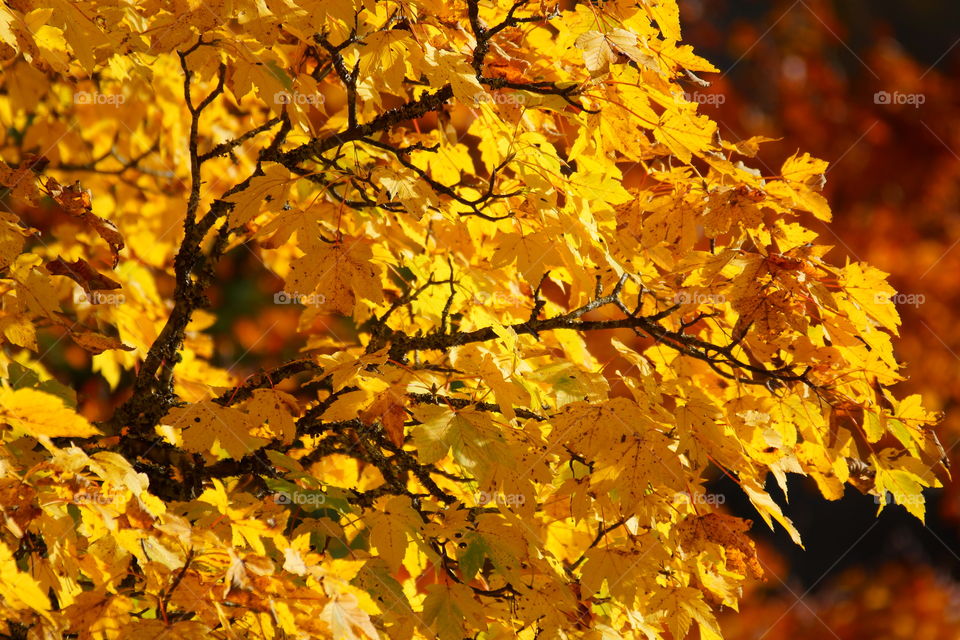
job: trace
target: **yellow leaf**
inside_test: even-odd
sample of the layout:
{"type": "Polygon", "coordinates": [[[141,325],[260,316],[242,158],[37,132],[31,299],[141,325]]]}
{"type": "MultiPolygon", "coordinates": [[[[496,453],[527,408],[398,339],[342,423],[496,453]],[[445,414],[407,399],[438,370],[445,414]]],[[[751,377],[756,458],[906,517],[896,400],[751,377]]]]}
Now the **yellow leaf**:
{"type": "Polygon", "coordinates": [[[234,459],[238,459],[262,446],[268,441],[250,435],[251,430],[258,425],[248,415],[237,409],[222,406],[212,401],[202,401],[183,407],[172,408],[162,423],[182,429],[183,448],[190,451],[209,455],[215,442],[234,459]]]}
{"type": "Polygon", "coordinates": [[[266,169],[263,175],[254,177],[247,189],[226,199],[235,204],[229,215],[230,226],[235,227],[243,225],[257,217],[263,203],[269,203],[274,210],[279,210],[283,205],[291,180],[289,171],[280,164],[270,164],[266,169]]]}
{"type": "Polygon", "coordinates": [[[65,405],[60,397],[29,388],[15,390],[5,387],[0,389],[0,422],[5,422],[11,425],[15,431],[34,437],[76,437],[81,438],[99,435],[99,431],[84,418],[65,405]]]}
{"type": "Polygon", "coordinates": [[[655,20],[665,38],[676,41],[679,41],[681,37],[681,30],[679,8],[676,0],[644,0],[643,3],[651,17],[655,20]]]}
{"type": "Polygon", "coordinates": [[[378,556],[384,559],[391,571],[395,573],[399,571],[406,553],[408,542],[407,532],[415,521],[417,516],[409,507],[407,499],[400,497],[395,497],[388,502],[384,512],[372,515],[368,520],[370,528],[370,541],[377,551],[378,556]]]}
{"type": "Polygon", "coordinates": [[[7,341],[17,346],[24,347],[36,352],[38,348],[36,338],[36,326],[26,318],[22,316],[2,315],[0,318],[0,330],[7,341]]]}
{"type": "Polygon", "coordinates": [[[636,34],[630,31],[618,28],[606,33],[602,33],[598,31],[588,31],[577,38],[575,46],[583,50],[584,60],[588,69],[592,72],[598,74],[606,73],[611,63],[632,61],[640,65],[647,66],[656,71],[657,69],[655,61],[638,47],[638,38],[636,34]]]}
{"type": "Polygon", "coordinates": [[[361,640],[365,638],[372,640],[377,640],[380,636],[371,622],[369,615],[360,608],[356,597],[351,594],[338,594],[325,605],[318,616],[329,625],[332,637],[344,640],[361,640]]]}
{"type": "Polygon", "coordinates": [[[773,528],[772,519],[780,523],[786,530],[796,545],[803,547],[800,535],[790,519],[785,516],[780,508],[766,491],[753,478],[741,478],[740,484],[755,508],[768,525],[773,528]]]}
{"type": "Polygon", "coordinates": [[[49,619],[50,602],[38,583],[29,573],[24,573],[20,571],[12,554],[5,543],[0,542],[0,595],[5,606],[15,609],[27,607],[41,614],[49,619]]]}
{"type": "Polygon", "coordinates": [[[285,443],[291,443],[295,435],[295,426],[294,415],[299,413],[298,405],[296,399],[288,393],[273,389],[258,389],[253,392],[253,397],[244,404],[244,409],[256,424],[268,425],[262,429],[261,437],[269,439],[277,439],[285,443]]]}
{"type": "Polygon", "coordinates": [[[717,125],[706,116],[691,114],[688,110],[680,111],[669,109],[662,114],[654,132],[656,139],[665,144],[682,162],[689,163],[693,155],[702,155],[711,145],[717,125]]]}
{"type": "Polygon", "coordinates": [[[287,280],[287,294],[291,296],[310,296],[316,292],[318,305],[351,316],[360,302],[365,300],[376,304],[383,299],[383,288],[379,278],[380,269],[371,261],[372,253],[369,243],[361,239],[344,237],[341,241],[323,246],[292,263],[287,280]]]}
{"type": "Polygon", "coordinates": [[[424,72],[427,77],[434,86],[439,87],[450,84],[457,99],[467,104],[473,104],[477,96],[484,93],[484,89],[476,78],[476,73],[468,62],[469,58],[458,52],[438,49],[426,43],[424,61],[426,65],[424,72]]]}
{"type": "MultiPolygon", "coordinates": [[[[25,241],[23,230],[19,225],[19,218],[14,214],[4,211],[0,211],[0,270],[6,269],[22,251],[25,241]]],[[[2,176],[5,168],[0,164],[0,185],[6,184],[2,176]]],[[[31,180],[27,185],[33,184],[31,180]]]]}
{"type": "Polygon", "coordinates": [[[829,205],[824,197],[818,192],[825,182],[825,174],[828,162],[813,158],[805,152],[802,156],[794,155],[785,161],[781,169],[782,180],[770,181],[766,187],[767,192],[782,199],[787,206],[796,207],[810,212],[818,218],[829,223],[832,217],[829,205]]]}
{"type": "Polygon", "coordinates": [[[469,629],[473,622],[474,612],[479,608],[468,586],[455,583],[449,584],[436,584],[428,586],[428,593],[423,603],[423,621],[430,626],[438,640],[461,640],[464,636],[469,635],[469,629]]]}
{"type": "Polygon", "coordinates": [[[895,335],[899,335],[898,330],[900,319],[893,298],[896,292],[886,281],[887,274],[864,263],[855,262],[847,265],[840,272],[840,282],[843,289],[855,305],[864,313],[895,335]]]}

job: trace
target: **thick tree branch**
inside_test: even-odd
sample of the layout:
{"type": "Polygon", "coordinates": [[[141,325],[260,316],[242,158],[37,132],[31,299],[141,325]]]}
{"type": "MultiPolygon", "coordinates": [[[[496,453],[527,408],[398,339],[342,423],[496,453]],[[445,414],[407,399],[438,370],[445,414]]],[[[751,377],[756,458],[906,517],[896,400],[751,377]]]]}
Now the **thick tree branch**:
{"type": "Polygon", "coordinates": [[[315,139],[282,153],[272,154],[263,159],[274,160],[289,168],[294,167],[346,143],[358,140],[386,130],[402,122],[419,118],[428,113],[439,109],[453,97],[453,88],[449,84],[433,92],[426,93],[417,99],[378,115],[368,123],[349,126],[343,131],[325,138],[315,139]]]}
{"type": "MultiPolygon", "coordinates": [[[[808,377],[809,367],[798,375],[792,367],[787,366],[776,369],[766,369],[740,360],[734,356],[735,343],[725,346],[718,346],[691,335],[665,328],[658,322],[678,309],[678,305],[673,305],[664,311],[648,316],[628,315],[624,318],[609,320],[580,320],[583,315],[607,305],[625,308],[620,296],[625,280],[623,276],[615,286],[612,294],[597,297],[588,303],[567,313],[550,318],[534,319],[507,326],[518,334],[539,336],[540,332],[556,330],[592,331],[628,328],[641,332],[688,356],[705,361],[713,366],[727,366],[734,370],[741,370],[762,376],[762,380],[773,379],[783,383],[800,381],[814,388],[808,377]]],[[[495,340],[498,336],[492,326],[474,330],[411,336],[396,332],[390,333],[390,358],[401,363],[409,352],[431,350],[445,351],[453,347],[474,343],[495,340]]]]}
{"type": "Polygon", "coordinates": [[[238,137],[219,144],[210,149],[210,150],[199,156],[199,161],[201,164],[215,157],[220,157],[229,153],[235,148],[250,139],[268,130],[282,121],[280,117],[275,117],[255,128],[250,130],[238,137]]]}

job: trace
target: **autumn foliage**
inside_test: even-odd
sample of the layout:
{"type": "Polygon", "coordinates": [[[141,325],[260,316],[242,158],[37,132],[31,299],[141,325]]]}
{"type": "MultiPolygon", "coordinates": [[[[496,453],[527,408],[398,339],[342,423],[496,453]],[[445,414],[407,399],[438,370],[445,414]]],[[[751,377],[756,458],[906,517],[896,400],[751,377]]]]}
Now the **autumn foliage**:
{"type": "Polygon", "coordinates": [[[0,168],[0,363],[4,376],[0,393],[0,613],[8,638],[427,638],[720,637],[715,611],[736,606],[745,581],[763,578],[748,522],[722,512],[702,485],[716,469],[737,482],[765,523],[802,537],[767,488],[795,473],[810,477],[829,501],[851,486],[924,516],[923,488],[941,485],[944,455],[919,395],[897,397],[887,388],[903,379],[892,346],[901,324],[884,273],[862,262],[833,260],[810,226],[832,219],[823,188],[826,163],[798,151],[771,176],[754,162],[764,138],[728,142],[689,94],[717,70],[682,42],[675,0],[557,7],[549,3],[257,1],[68,3],[58,1],[0,5],[2,157],[0,168]],[[273,273],[281,289],[266,296],[280,314],[260,335],[292,316],[283,359],[251,365],[222,357],[211,335],[235,286],[217,266],[247,253],[257,258],[245,283],[273,273]],[[71,378],[102,381],[77,390],[71,378]]]}

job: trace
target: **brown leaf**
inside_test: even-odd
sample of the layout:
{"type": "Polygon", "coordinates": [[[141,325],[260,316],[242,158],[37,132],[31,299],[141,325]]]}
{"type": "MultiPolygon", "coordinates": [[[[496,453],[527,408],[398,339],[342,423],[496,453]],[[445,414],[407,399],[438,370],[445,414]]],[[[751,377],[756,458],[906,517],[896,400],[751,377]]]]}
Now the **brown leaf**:
{"type": "Polygon", "coordinates": [[[95,355],[107,350],[120,349],[127,351],[133,351],[134,347],[123,344],[120,340],[90,331],[71,331],[71,338],[80,346],[87,351],[95,355]]]}
{"type": "Polygon", "coordinates": [[[53,199],[69,213],[77,217],[87,226],[96,231],[101,238],[109,244],[113,255],[113,267],[116,267],[119,261],[119,252],[125,245],[123,238],[116,226],[111,222],[95,215],[92,211],[92,193],[87,189],[83,189],[78,180],[74,185],[66,186],[61,185],[53,178],[47,178],[46,188],[53,199]]]}
{"type": "Polygon", "coordinates": [[[18,169],[29,169],[36,173],[42,173],[49,163],[49,159],[43,155],[32,153],[25,153],[19,165],[18,169]]]}
{"type": "Polygon", "coordinates": [[[361,421],[368,425],[372,425],[379,419],[390,441],[397,447],[402,447],[404,440],[404,424],[408,416],[404,407],[406,400],[405,396],[394,393],[391,389],[382,394],[371,406],[360,414],[361,421]]]}
{"type": "Polygon", "coordinates": [[[66,276],[81,285],[88,294],[95,290],[112,290],[121,288],[121,284],[106,276],[101,274],[81,257],[73,262],[66,262],[62,257],[46,263],[46,270],[53,275],[66,276]]]}
{"type": "Polygon", "coordinates": [[[702,516],[691,516],[681,524],[680,530],[684,544],[697,551],[701,550],[704,542],[716,543],[723,547],[728,567],[742,575],[750,575],[755,578],[763,578],[764,572],[758,558],[755,544],[746,533],[751,527],[751,521],[720,513],[708,513],[702,516]]]}
{"type": "Polygon", "coordinates": [[[80,215],[84,212],[92,209],[91,198],[91,192],[80,187],[79,180],[73,185],[64,186],[59,184],[55,178],[48,177],[45,185],[51,197],[62,207],[70,213],[74,215],[80,215]]]}
{"type": "Polygon", "coordinates": [[[115,268],[119,261],[119,251],[124,248],[125,244],[122,236],[116,226],[111,222],[95,215],[92,212],[88,211],[80,215],[80,219],[86,224],[95,230],[100,236],[104,240],[110,245],[113,256],[113,267],[115,268]]]}

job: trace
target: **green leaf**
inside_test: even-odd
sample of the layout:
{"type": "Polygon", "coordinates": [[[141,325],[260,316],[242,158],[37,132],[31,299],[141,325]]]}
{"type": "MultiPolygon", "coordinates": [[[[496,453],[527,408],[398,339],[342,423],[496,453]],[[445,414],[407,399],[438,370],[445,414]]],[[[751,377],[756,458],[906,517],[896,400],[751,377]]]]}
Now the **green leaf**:
{"type": "Polygon", "coordinates": [[[471,533],[464,538],[466,547],[462,552],[458,554],[459,567],[464,580],[471,580],[483,565],[486,558],[491,555],[491,550],[483,536],[478,533],[471,533]]]}

